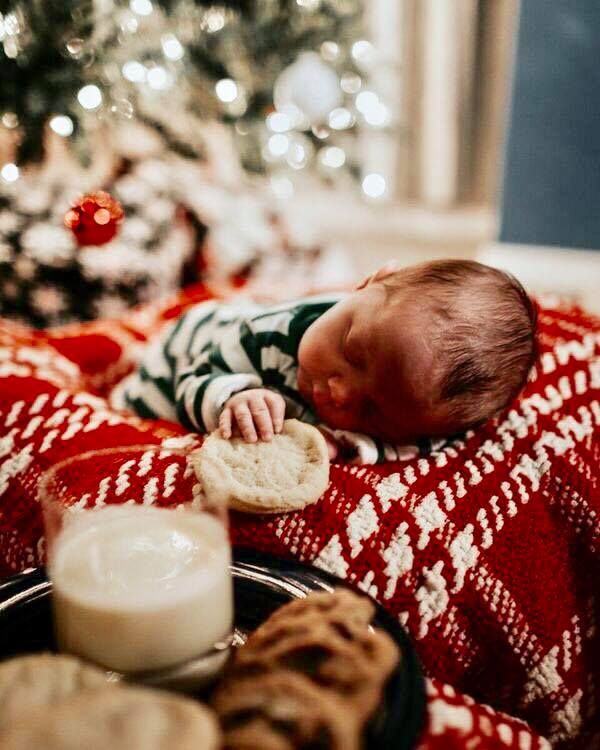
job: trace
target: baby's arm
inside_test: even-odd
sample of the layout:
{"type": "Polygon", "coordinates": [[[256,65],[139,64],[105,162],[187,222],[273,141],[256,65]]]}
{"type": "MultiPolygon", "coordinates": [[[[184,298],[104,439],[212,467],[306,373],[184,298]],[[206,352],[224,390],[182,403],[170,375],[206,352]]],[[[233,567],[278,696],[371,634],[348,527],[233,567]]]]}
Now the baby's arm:
{"type": "Polygon", "coordinates": [[[262,387],[262,380],[258,375],[249,373],[225,373],[214,366],[207,354],[204,361],[196,362],[178,373],[176,380],[175,401],[178,420],[187,427],[202,432],[212,432],[219,427],[219,417],[224,407],[232,397],[249,389],[256,389],[262,387]]]}

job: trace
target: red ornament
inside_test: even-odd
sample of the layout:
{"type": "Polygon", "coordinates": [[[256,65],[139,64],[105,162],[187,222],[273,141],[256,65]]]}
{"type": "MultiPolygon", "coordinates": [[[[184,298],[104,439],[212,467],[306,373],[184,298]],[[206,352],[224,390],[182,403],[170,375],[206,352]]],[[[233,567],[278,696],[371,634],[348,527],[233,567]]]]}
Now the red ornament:
{"type": "Polygon", "coordinates": [[[89,245],[101,245],[110,241],[117,233],[118,227],[124,216],[123,210],[119,202],[114,199],[105,191],[98,191],[84,196],[74,203],[71,208],[66,214],[64,220],[65,227],[71,230],[80,246],[89,245]]]}

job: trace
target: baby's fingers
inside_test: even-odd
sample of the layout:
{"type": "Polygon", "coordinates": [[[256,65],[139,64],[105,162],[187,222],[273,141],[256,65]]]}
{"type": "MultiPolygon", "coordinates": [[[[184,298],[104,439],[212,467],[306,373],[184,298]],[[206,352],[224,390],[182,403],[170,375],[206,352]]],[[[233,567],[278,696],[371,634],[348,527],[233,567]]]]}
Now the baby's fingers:
{"type": "Polygon", "coordinates": [[[272,423],[275,433],[280,433],[283,427],[286,406],[283,398],[280,394],[274,393],[268,393],[264,396],[269,410],[272,423]]]}
{"type": "Polygon", "coordinates": [[[230,407],[225,407],[222,411],[219,418],[219,428],[221,435],[223,439],[229,439],[232,435],[232,411],[230,407]]]}
{"type": "Polygon", "coordinates": [[[273,437],[273,430],[274,428],[271,414],[266,402],[266,398],[263,397],[257,398],[250,402],[250,410],[256,427],[259,433],[261,439],[268,441],[273,437]]]}
{"type": "Polygon", "coordinates": [[[256,442],[257,436],[254,424],[254,420],[247,402],[242,402],[233,406],[236,421],[239,429],[244,440],[248,442],[256,442]]]}

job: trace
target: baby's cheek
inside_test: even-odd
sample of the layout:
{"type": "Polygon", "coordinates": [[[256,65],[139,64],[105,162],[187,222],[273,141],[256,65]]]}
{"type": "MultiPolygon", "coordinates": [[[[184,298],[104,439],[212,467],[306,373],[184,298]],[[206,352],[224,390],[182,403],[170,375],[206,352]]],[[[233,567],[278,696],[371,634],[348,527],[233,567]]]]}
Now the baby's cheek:
{"type": "Polygon", "coordinates": [[[319,416],[328,424],[336,428],[351,431],[362,431],[359,416],[353,410],[333,407],[329,406],[320,411],[319,416]]]}

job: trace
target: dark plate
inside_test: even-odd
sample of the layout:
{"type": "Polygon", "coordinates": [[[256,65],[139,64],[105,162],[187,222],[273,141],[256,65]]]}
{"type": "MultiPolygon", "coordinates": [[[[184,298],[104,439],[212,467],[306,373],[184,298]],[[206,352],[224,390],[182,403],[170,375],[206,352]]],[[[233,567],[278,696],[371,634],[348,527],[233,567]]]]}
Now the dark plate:
{"type": "MultiPolygon", "coordinates": [[[[330,590],[335,586],[348,586],[345,582],[314,567],[242,549],[235,549],[233,571],[235,595],[236,629],[244,633],[251,632],[281,606],[312,591],[330,590]]],[[[399,646],[402,656],[399,667],[391,676],[386,686],[385,699],[367,728],[365,745],[371,750],[411,750],[414,746],[424,720],[425,698],[423,679],[413,647],[400,625],[380,606],[376,605],[374,625],[387,631],[399,646]]],[[[0,659],[26,653],[54,648],[51,620],[51,586],[43,569],[34,569],[15,576],[0,583],[0,659]]]]}

